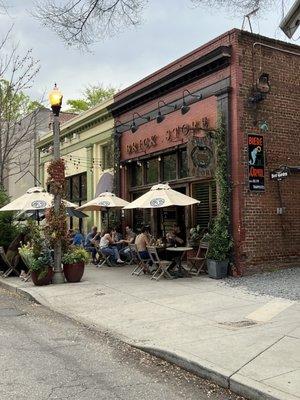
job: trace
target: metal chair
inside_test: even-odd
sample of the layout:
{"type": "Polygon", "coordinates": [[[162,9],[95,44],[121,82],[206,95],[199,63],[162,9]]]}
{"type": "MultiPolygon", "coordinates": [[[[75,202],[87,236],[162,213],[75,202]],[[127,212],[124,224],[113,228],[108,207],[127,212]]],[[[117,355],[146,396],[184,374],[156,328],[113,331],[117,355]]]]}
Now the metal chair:
{"type": "Polygon", "coordinates": [[[152,262],[157,267],[156,271],[152,275],[151,279],[157,280],[157,281],[163,276],[168,279],[173,279],[173,278],[168,271],[168,270],[172,263],[171,261],[160,260],[159,256],[158,255],[156,247],[152,246],[147,246],[147,249],[152,262]]]}
{"type": "Polygon", "coordinates": [[[6,254],[3,247],[0,247],[0,256],[4,263],[8,268],[7,269],[2,276],[4,277],[2,278],[6,278],[13,272],[15,272],[17,276],[19,276],[19,272],[14,265],[12,265],[9,261],[6,256],[6,254]]]}
{"type": "Polygon", "coordinates": [[[188,264],[190,264],[190,267],[186,270],[192,275],[199,276],[200,273],[205,271],[206,263],[206,256],[208,249],[208,243],[202,242],[200,242],[197,253],[195,257],[189,257],[188,260],[188,264]]]}
{"type": "Polygon", "coordinates": [[[135,267],[131,273],[131,275],[136,275],[138,276],[143,272],[149,273],[149,262],[151,261],[150,257],[149,259],[142,259],[137,248],[136,244],[129,244],[130,251],[133,262],[136,266],[135,267]]]}
{"type": "Polygon", "coordinates": [[[101,258],[96,266],[98,268],[99,268],[106,264],[107,265],[110,267],[112,267],[113,266],[111,260],[111,258],[112,256],[108,254],[104,254],[101,250],[102,249],[98,248],[97,251],[101,258]]]}

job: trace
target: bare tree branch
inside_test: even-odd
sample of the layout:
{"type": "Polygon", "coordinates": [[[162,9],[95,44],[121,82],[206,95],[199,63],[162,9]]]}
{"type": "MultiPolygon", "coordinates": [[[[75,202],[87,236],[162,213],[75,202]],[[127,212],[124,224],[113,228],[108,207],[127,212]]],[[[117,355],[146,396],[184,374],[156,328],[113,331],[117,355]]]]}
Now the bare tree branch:
{"type": "Polygon", "coordinates": [[[225,8],[228,12],[233,14],[244,15],[258,8],[262,9],[269,9],[275,5],[279,5],[285,0],[190,0],[196,6],[203,6],[214,9],[219,8],[225,8]]]}
{"type": "Polygon", "coordinates": [[[16,170],[20,170],[19,173],[30,165],[31,155],[30,146],[28,146],[32,140],[35,128],[35,113],[34,109],[35,105],[29,98],[24,91],[32,86],[34,80],[39,70],[39,62],[33,58],[31,49],[22,54],[18,53],[18,45],[9,45],[10,34],[12,30],[12,27],[0,42],[1,59],[0,60],[0,185],[12,174],[15,174],[16,170]]]}
{"type": "Polygon", "coordinates": [[[141,14],[148,0],[69,0],[64,2],[53,0],[47,0],[42,3],[36,3],[34,15],[45,25],[57,33],[66,43],[80,47],[87,46],[96,41],[101,40],[114,35],[119,32],[124,28],[130,26],[135,26],[141,22],[141,14]]]}

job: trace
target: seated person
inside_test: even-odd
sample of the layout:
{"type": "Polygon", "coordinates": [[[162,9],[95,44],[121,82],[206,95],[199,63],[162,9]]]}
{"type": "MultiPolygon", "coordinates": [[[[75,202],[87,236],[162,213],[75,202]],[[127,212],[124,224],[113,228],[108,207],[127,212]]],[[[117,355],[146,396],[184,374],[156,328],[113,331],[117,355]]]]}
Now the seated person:
{"type": "Polygon", "coordinates": [[[180,246],[184,244],[184,240],[180,237],[180,232],[181,232],[180,228],[178,224],[174,224],[172,230],[167,233],[166,238],[167,242],[167,246],[172,247],[180,246]]]}
{"type": "Polygon", "coordinates": [[[133,231],[131,227],[128,224],[125,228],[125,233],[126,231],[125,237],[126,238],[120,241],[126,246],[122,248],[120,252],[120,255],[124,256],[126,259],[130,259],[130,251],[129,244],[133,244],[135,241],[136,235],[133,231]]]}
{"type": "Polygon", "coordinates": [[[113,261],[117,263],[117,264],[121,264],[125,263],[120,259],[120,256],[117,248],[115,244],[116,244],[115,240],[113,238],[115,234],[116,230],[108,228],[104,233],[100,240],[100,248],[101,252],[105,255],[109,255],[113,257],[113,261]]]}
{"type": "Polygon", "coordinates": [[[112,237],[116,244],[118,250],[120,251],[122,247],[123,241],[123,236],[121,232],[121,228],[118,226],[116,226],[113,230],[113,237],[112,237]]]}
{"type": "Polygon", "coordinates": [[[140,234],[136,236],[135,243],[137,247],[137,249],[142,259],[149,259],[150,257],[146,247],[150,245],[150,231],[149,227],[145,226],[143,226],[140,234]]]}
{"type": "Polygon", "coordinates": [[[78,231],[74,234],[72,244],[76,246],[80,246],[82,247],[84,245],[85,241],[84,236],[80,233],[82,232],[78,231]]]}
{"type": "Polygon", "coordinates": [[[67,233],[67,238],[69,243],[72,244],[73,242],[74,233],[73,229],[69,229],[67,233]]]}
{"type": "Polygon", "coordinates": [[[93,263],[96,264],[97,264],[96,256],[97,254],[97,250],[95,246],[95,241],[99,238],[99,234],[97,232],[97,227],[95,226],[93,226],[90,232],[86,237],[85,241],[84,246],[85,249],[92,254],[93,263]]]}

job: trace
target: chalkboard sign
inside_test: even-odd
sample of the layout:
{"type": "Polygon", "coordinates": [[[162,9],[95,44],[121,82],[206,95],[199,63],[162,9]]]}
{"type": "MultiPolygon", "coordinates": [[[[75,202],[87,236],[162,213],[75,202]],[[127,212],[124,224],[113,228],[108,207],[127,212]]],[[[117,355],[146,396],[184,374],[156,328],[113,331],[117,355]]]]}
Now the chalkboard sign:
{"type": "Polygon", "coordinates": [[[259,135],[249,134],[248,137],[248,155],[249,177],[249,189],[252,191],[265,191],[265,180],[264,157],[264,141],[263,136],[259,135]]]}

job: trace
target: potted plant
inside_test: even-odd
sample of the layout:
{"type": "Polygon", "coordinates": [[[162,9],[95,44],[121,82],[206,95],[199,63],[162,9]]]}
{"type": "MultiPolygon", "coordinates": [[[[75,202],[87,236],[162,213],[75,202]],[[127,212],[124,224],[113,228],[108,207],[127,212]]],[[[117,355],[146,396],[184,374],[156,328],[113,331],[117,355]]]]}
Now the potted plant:
{"type": "Polygon", "coordinates": [[[220,215],[222,216],[217,216],[213,224],[211,231],[208,236],[207,270],[210,277],[216,279],[220,279],[226,277],[228,273],[229,254],[232,244],[231,238],[228,231],[228,224],[226,220],[224,220],[224,216],[220,215]]]}
{"type": "Polygon", "coordinates": [[[40,251],[39,254],[35,254],[34,246],[28,244],[22,246],[19,249],[19,253],[26,264],[31,274],[32,282],[37,286],[41,286],[50,284],[52,280],[53,275],[53,271],[52,264],[53,262],[50,249],[45,248],[45,249],[40,251]]]}
{"type": "Polygon", "coordinates": [[[230,250],[232,246],[232,240],[229,231],[229,223],[230,219],[229,204],[228,202],[230,194],[228,178],[228,162],[226,140],[226,132],[223,115],[219,115],[218,127],[214,132],[213,138],[214,138],[216,162],[215,177],[218,194],[218,213],[209,230],[208,241],[207,264],[208,273],[210,277],[217,279],[227,276],[230,250]]]}
{"type": "Polygon", "coordinates": [[[83,276],[85,264],[88,262],[90,257],[87,251],[81,247],[75,246],[70,246],[63,256],[62,259],[64,274],[67,282],[79,282],[83,276]]]}

